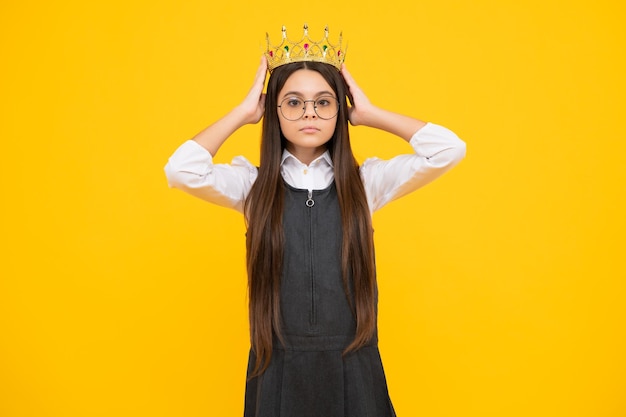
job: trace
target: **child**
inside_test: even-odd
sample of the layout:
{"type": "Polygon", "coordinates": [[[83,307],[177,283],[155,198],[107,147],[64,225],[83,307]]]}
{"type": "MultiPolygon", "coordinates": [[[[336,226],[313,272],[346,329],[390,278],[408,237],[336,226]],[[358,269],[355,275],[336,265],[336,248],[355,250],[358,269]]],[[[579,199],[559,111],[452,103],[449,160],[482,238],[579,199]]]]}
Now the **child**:
{"type": "Polygon", "coordinates": [[[283,44],[271,47],[262,59],[251,90],[241,104],[176,150],[165,167],[169,184],[200,198],[244,213],[248,226],[246,238],[251,344],[245,400],[245,417],[395,417],[377,346],[376,316],[377,296],[371,214],[389,202],[410,192],[431,181],[455,165],[465,155],[465,144],[452,132],[442,127],[381,109],[369,102],[344,65],[341,47],[330,44],[327,31],[323,41],[312,42],[305,27],[305,36],[298,42],[288,41],[283,27],[283,44]],[[414,148],[414,154],[398,156],[388,161],[372,158],[359,167],[350,148],[348,123],[383,129],[405,140],[414,148]],[[226,139],[242,125],[258,123],[263,117],[263,126],[259,168],[242,157],[235,158],[230,165],[213,163],[213,157],[226,139]],[[271,73],[265,95],[263,90],[268,69],[271,73]]]}

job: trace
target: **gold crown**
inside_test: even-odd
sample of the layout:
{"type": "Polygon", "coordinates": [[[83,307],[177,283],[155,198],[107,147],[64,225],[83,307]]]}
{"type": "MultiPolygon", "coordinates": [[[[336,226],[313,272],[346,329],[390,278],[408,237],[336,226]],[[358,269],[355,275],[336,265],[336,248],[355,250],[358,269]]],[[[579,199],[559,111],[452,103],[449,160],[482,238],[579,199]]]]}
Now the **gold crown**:
{"type": "Polygon", "coordinates": [[[310,38],[308,34],[308,25],[305,24],[303,37],[298,41],[295,42],[288,39],[285,26],[282,27],[282,41],[277,45],[272,45],[270,42],[269,34],[266,34],[267,44],[267,50],[265,54],[267,58],[268,68],[270,72],[275,68],[292,62],[311,61],[327,63],[339,69],[345,59],[345,51],[341,49],[342,35],[340,32],[338,44],[333,44],[329,41],[328,34],[328,27],[326,26],[324,32],[324,38],[319,41],[315,41],[310,38]]]}

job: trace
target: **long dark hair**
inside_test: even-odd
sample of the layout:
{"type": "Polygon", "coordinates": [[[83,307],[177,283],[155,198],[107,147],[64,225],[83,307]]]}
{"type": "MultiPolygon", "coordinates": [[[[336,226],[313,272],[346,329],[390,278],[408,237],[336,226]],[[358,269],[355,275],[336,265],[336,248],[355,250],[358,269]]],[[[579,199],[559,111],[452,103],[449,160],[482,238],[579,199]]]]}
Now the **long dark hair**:
{"type": "Polygon", "coordinates": [[[332,65],[315,62],[300,62],[280,66],[273,71],[268,82],[258,176],[245,202],[245,213],[248,225],[246,242],[249,295],[249,313],[252,348],[256,356],[256,362],[251,376],[262,374],[270,363],[274,335],[283,343],[281,328],[280,293],[284,238],[282,225],[284,192],[280,170],[280,162],[286,140],[281,133],[277,110],[278,95],[290,75],[301,69],[313,70],[321,74],[334,91],[340,103],[335,130],[327,145],[334,167],[334,177],[342,219],[342,268],[344,289],[353,309],[357,324],[355,338],[346,349],[346,353],[360,348],[373,337],[375,329],[375,269],[371,218],[358,165],[351,150],[348,128],[347,86],[340,73],[332,65]]]}

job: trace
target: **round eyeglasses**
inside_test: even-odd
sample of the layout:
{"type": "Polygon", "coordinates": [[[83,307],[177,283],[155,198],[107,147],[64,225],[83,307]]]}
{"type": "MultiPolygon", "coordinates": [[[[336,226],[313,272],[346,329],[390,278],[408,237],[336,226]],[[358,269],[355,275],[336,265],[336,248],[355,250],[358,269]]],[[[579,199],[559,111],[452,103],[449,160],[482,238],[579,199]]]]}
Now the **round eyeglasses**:
{"type": "Polygon", "coordinates": [[[292,121],[298,120],[303,117],[306,111],[306,103],[309,102],[313,103],[313,107],[316,114],[320,119],[328,120],[333,118],[338,114],[339,108],[339,103],[337,99],[331,96],[323,96],[313,100],[305,100],[295,97],[289,97],[284,99],[278,107],[281,113],[285,119],[292,121]]]}

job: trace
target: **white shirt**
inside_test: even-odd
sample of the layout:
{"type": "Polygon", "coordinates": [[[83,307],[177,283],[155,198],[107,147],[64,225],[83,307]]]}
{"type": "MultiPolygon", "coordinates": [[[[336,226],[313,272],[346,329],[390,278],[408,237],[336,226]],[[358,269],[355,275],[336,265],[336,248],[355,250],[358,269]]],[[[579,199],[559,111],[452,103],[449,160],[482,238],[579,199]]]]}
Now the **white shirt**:
{"type": "Polygon", "coordinates": [[[293,187],[300,189],[314,190],[327,188],[333,180],[334,176],[334,166],[329,152],[327,151],[307,165],[298,160],[295,156],[285,149],[282,156],[281,163],[281,175],[286,182],[293,187]]]}
{"type": "MultiPolygon", "coordinates": [[[[373,158],[368,159],[361,165],[360,170],[369,206],[372,213],[391,201],[409,193],[432,181],[457,164],[465,155],[465,143],[451,131],[441,126],[429,123],[413,135],[409,143],[414,150],[413,154],[400,155],[388,160],[373,158]]],[[[243,212],[244,202],[258,174],[257,168],[242,156],[235,157],[230,164],[214,164],[211,153],[192,139],[182,144],[169,159],[165,170],[169,186],[180,189],[206,201],[243,212]]],[[[281,173],[285,181],[294,188],[313,190],[327,188],[333,180],[333,163],[327,151],[308,165],[304,164],[285,149],[281,162],[281,173]]]]}

